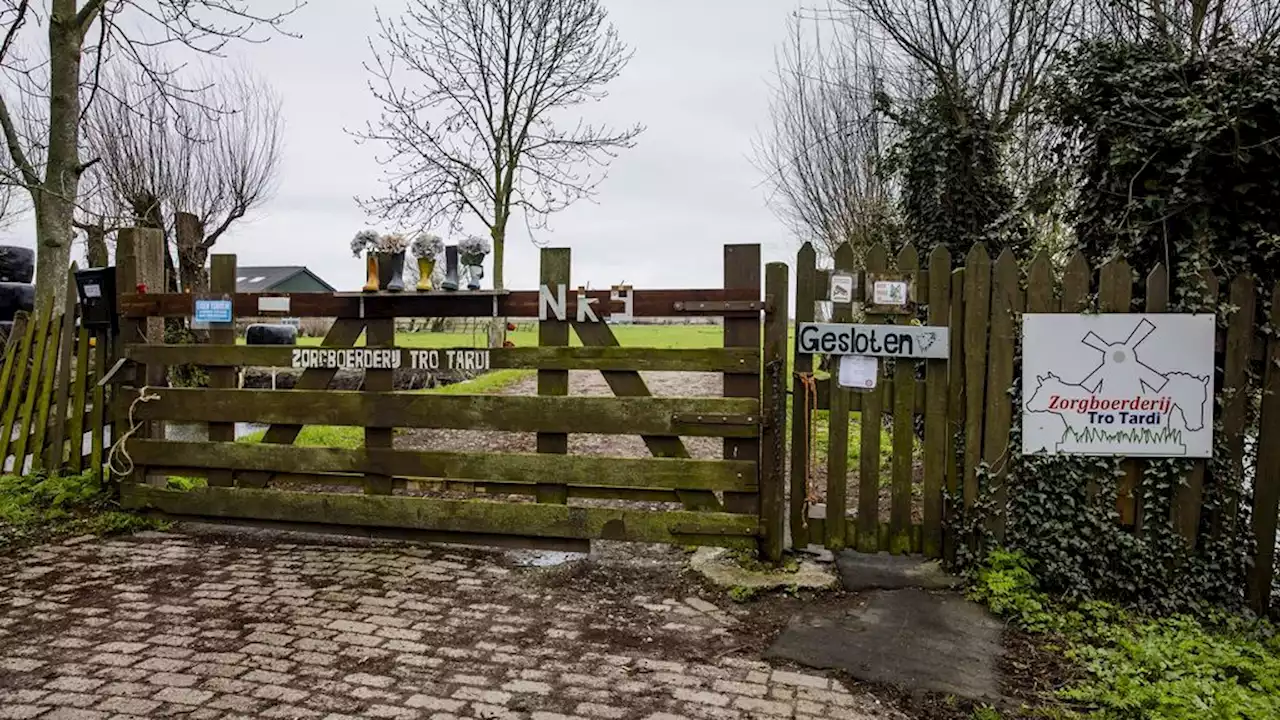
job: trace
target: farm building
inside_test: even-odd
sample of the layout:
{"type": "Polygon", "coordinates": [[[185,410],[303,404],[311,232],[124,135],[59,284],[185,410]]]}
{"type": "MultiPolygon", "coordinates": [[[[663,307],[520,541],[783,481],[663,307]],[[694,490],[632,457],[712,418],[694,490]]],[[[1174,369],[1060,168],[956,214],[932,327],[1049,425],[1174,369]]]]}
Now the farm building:
{"type": "Polygon", "coordinates": [[[277,292],[334,292],[336,289],[304,266],[249,266],[237,268],[236,291],[242,293],[277,292]]]}

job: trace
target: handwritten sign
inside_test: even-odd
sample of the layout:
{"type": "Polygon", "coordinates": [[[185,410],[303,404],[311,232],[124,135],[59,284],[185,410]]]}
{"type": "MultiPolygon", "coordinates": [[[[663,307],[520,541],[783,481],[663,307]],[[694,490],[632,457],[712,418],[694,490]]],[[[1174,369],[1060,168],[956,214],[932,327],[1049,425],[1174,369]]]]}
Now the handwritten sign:
{"type": "Polygon", "coordinates": [[[797,345],[800,352],[811,354],[825,353],[835,355],[866,355],[882,357],[895,357],[945,359],[949,357],[949,328],[942,326],[881,325],[814,323],[801,323],[797,336],[797,345]]]}
{"type": "Polygon", "coordinates": [[[307,369],[311,368],[364,370],[369,369],[396,369],[405,368],[413,370],[438,371],[486,371],[492,368],[488,349],[436,349],[354,348],[331,349],[327,348],[293,348],[291,362],[292,368],[307,369]]]}

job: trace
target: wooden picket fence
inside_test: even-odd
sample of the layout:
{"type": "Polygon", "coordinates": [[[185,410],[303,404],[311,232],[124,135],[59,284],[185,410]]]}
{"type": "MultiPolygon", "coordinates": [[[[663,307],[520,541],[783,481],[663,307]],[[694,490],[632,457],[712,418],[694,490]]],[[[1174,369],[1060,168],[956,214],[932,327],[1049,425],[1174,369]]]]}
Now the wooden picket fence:
{"type": "MultiPolygon", "coordinates": [[[[897,272],[910,279],[924,324],[950,327],[950,359],[885,363],[877,389],[866,392],[842,388],[814,371],[813,355],[794,354],[790,513],[794,546],[816,543],[867,552],[922,553],[930,557],[952,557],[959,541],[945,532],[945,495],[958,495],[967,510],[979,500],[980,468],[986,467],[995,503],[1002,508],[1008,499],[1007,472],[1011,428],[1020,417],[1009,390],[1014,382],[1022,312],[1166,312],[1170,306],[1169,273],[1163,265],[1153,268],[1136,284],[1136,271],[1121,259],[1105,263],[1095,274],[1083,256],[1076,253],[1059,272],[1044,252],[1023,268],[1007,248],[993,262],[985,246],[975,245],[956,268],[946,247],[936,247],[922,266],[916,249],[905,246],[892,263],[886,247],[872,247],[860,264],[846,243],[834,256],[834,270],[870,273],[897,272]],[[829,410],[826,493],[812,486],[814,424],[805,411],[829,410]],[[849,478],[846,447],[851,412],[859,412],[861,439],[857,505],[852,513],[845,507],[849,478]],[[892,413],[892,449],[888,475],[888,519],[882,517],[881,431],[886,410],[892,413]],[[921,438],[916,418],[924,418],[921,438]]],[[[1218,314],[1215,393],[1227,458],[1237,477],[1246,469],[1246,433],[1251,429],[1249,403],[1260,399],[1256,453],[1252,459],[1251,521],[1257,551],[1248,581],[1248,597],[1255,610],[1267,607],[1274,569],[1280,478],[1280,283],[1263,286],[1247,274],[1224,281],[1206,274],[1206,311],[1218,314]],[[1263,318],[1264,294],[1270,299],[1271,315],[1263,318]]],[[[1117,507],[1120,522],[1138,532],[1149,523],[1170,522],[1192,548],[1207,533],[1218,533],[1236,514],[1232,508],[1211,518],[1204,510],[1208,462],[1197,460],[1177,491],[1169,517],[1146,517],[1140,501],[1145,459],[1125,459],[1117,507]]],[[[818,270],[814,249],[806,243],[797,256],[796,322],[814,321],[817,302],[826,300],[831,270],[818,270]]],[[[852,321],[852,305],[834,305],[832,322],[852,321]]],[[[1005,534],[1003,514],[996,513],[988,529],[999,539],[1005,534]]],[[[861,322],[910,322],[915,316],[865,319],[861,322]]]]}
{"type": "Polygon", "coordinates": [[[103,375],[110,350],[108,336],[79,327],[74,278],[70,279],[68,300],[62,313],[54,313],[47,308],[32,315],[19,313],[3,352],[3,363],[0,367],[0,465],[5,473],[42,472],[50,473],[91,471],[100,481],[103,477],[104,450],[110,434],[106,411],[107,391],[96,382],[103,375]]]}

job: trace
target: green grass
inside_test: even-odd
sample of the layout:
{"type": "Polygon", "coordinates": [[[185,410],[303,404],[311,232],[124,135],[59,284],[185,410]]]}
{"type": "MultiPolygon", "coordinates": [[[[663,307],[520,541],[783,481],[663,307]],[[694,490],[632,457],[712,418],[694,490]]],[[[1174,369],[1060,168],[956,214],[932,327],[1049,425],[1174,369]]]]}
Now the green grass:
{"type": "Polygon", "coordinates": [[[157,528],[163,524],[152,519],[120,511],[103,488],[86,472],[80,475],[56,476],[33,475],[19,476],[8,475],[0,477],[0,550],[71,536],[89,534],[101,535],[157,528]]]}
{"type": "Polygon", "coordinates": [[[1070,604],[1051,597],[1038,590],[1033,563],[1017,552],[994,551],[972,576],[971,597],[1026,631],[1046,637],[1046,649],[1055,648],[1082,670],[1084,676],[1057,692],[1058,699],[1067,702],[1060,715],[1101,719],[1148,718],[1152,720],[1191,720],[1200,718],[1243,719],[1280,718],[1280,636],[1268,622],[1215,612],[1201,618],[1178,616],[1157,618],[1141,616],[1109,603],[1092,601],[1070,604]]]}

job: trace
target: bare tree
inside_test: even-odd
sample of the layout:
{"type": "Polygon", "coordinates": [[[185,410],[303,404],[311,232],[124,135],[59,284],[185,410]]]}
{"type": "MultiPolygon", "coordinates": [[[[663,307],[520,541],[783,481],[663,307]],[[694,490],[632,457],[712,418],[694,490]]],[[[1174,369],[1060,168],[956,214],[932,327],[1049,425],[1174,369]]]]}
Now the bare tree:
{"type": "Polygon", "coordinates": [[[12,180],[30,192],[36,216],[38,256],[36,278],[39,303],[60,305],[66,293],[66,275],[74,233],[73,224],[81,177],[94,159],[81,157],[80,138],[84,111],[107,92],[99,81],[105,68],[114,63],[134,64],[144,73],[152,89],[175,105],[189,101],[190,89],[179,85],[173,70],[148,65],[148,59],[161,50],[217,56],[232,39],[258,40],[256,29],[282,30],[284,19],[299,8],[302,0],[285,0],[264,13],[254,10],[263,4],[247,0],[0,0],[0,62],[6,83],[0,90],[0,126],[15,171],[12,180]],[[34,133],[24,132],[19,121],[25,111],[35,111],[40,106],[34,133]],[[44,52],[27,58],[21,48],[41,48],[44,52]]]}
{"type": "Polygon", "coordinates": [[[801,240],[813,240],[821,253],[829,257],[847,240],[859,254],[873,244],[887,240],[893,224],[893,199],[889,181],[879,164],[886,146],[887,125],[875,109],[875,96],[883,82],[878,54],[870,44],[854,45],[838,25],[797,14],[792,18],[790,38],[776,59],[777,81],[770,106],[771,125],[755,144],[755,162],[765,175],[774,210],[801,240]]]}
{"type": "Polygon", "coordinates": [[[571,109],[606,97],[605,86],[619,75],[630,58],[599,0],[411,0],[405,14],[392,20],[378,15],[379,37],[373,42],[370,89],[382,108],[381,116],[357,136],[386,144],[385,196],[361,200],[365,209],[383,218],[413,221],[425,227],[447,222],[457,230],[464,215],[477,218],[489,229],[493,242],[495,287],[503,287],[503,263],[508,224],[514,211],[521,211],[534,226],[545,222],[547,216],[593,194],[604,176],[603,171],[618,150],[631,147],[642,126],[615,130],[581,121],[562,127],[571,109]]]}
{"type": "Polygon", "coordinates": [[[150,88],[144,77],[115,71],[102,80],[111,96],[96,103],[86,117],[84,139],[87,154],[99,159],[87,176],[95,181],[92,195],[81,203],[87,218],[77,224],[89,234],[113,231],[120,223],[136,223],[159,228],[176,251],[177,261],[167,260],[174,283],[185,291],[200,292],[209,287],[205,263],[210,249],[232,224],[266,201],[275,191],[280,159],[282,125],[279,97],[269,85],[242,69],[209,71],[200,81],[196,102],[174,104],[150,88]]]}
{"type": "Polygon", "coordinates": [[[1086,32],[1134,41],[1157,41],[1193,54],[1212,48],[1231,36],[1246,38],[1262,46],[1272,46],[1280,37],[1280,3],[1275,0],[1089,0],[1084,26],[1086,32]]]}

